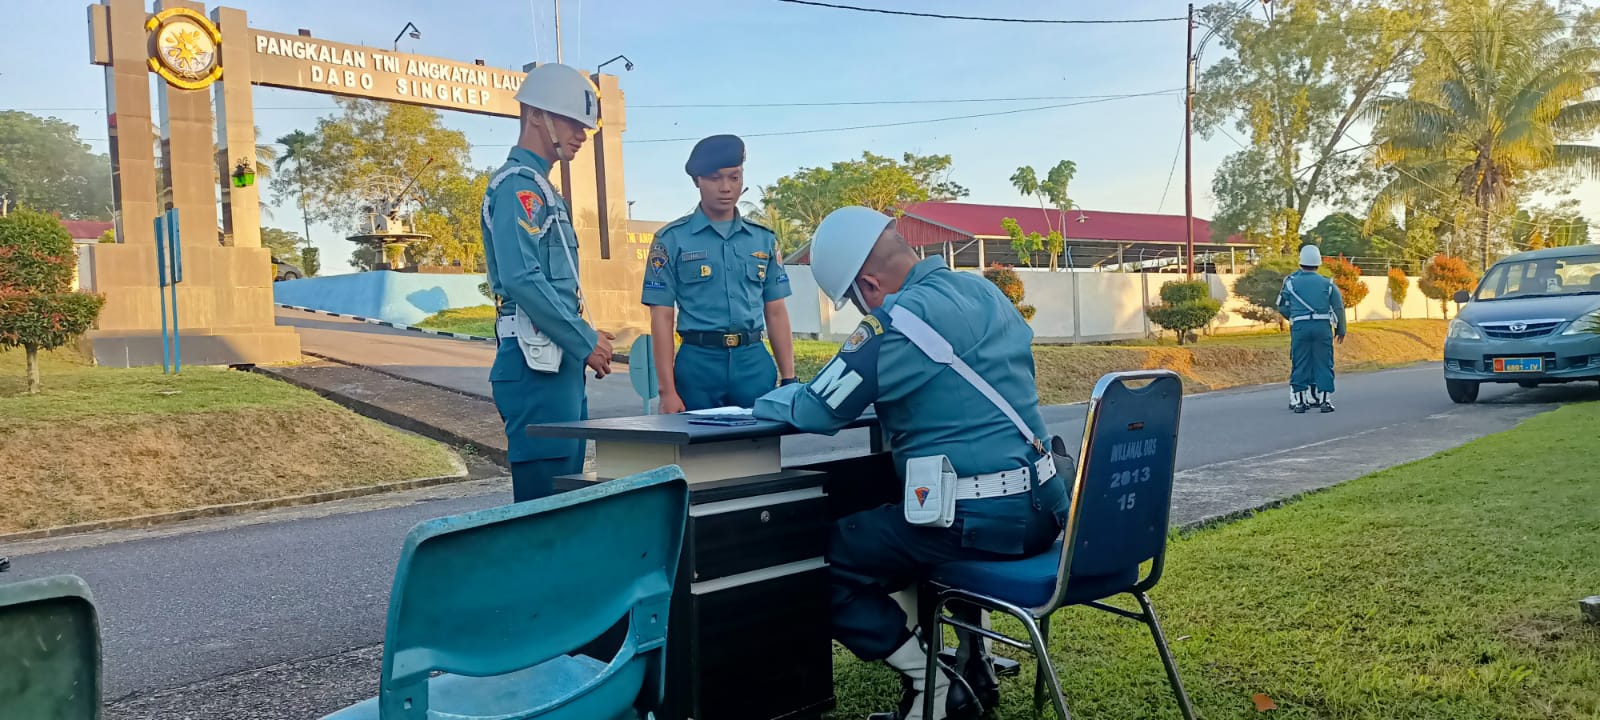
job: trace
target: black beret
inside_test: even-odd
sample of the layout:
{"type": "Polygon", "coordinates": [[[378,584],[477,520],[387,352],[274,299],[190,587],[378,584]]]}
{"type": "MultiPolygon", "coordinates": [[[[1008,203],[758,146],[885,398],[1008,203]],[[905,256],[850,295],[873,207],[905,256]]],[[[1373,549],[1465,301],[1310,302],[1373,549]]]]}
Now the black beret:
{"type": "Polygon", "coordinates": [[[743,141],[735,135],[715,135],[703,139],[697,143],[691,152],[685,166],[686,172],[692,177],[704,177],[712,175],[721,169],[742,166],[745,159],[745,150],[743,141]]]}

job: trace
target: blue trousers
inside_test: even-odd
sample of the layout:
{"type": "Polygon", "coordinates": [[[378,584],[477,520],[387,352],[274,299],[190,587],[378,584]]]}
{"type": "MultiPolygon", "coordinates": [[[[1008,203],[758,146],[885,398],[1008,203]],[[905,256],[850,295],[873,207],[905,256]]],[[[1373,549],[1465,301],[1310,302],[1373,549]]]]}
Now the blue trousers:
{"type": "Polygon", "coordinates": [[[554,422],[567,422],[588,419],[583,360],[565,353],[558,373],[540,373],[529,369],[515,338],[501,339],[489,376],[494,402],[506,429],[508,461],[511,465],[515,501],[520,502],[550,494],[552,479],[556,476],[581,472],[585,453],[585,442],[580,440],[529,437],[526,432],[527,425],[554,422]]]}
{"type": "Polygon", "coordinates": [[[843,517],[834,523],[827,558],[830,565],[830,601],[835,638],[863,661],[884,660],[909,638],[904,611],[891,594],[923,578],[933,567],[951,561],[1016,559],[1045,551],[1060,533],[1065,511],[1065,482],[1055,479],[1033,493],[991,499],[960,501],[955,522],[950,529],[907,524],[900,505],[887,505],[843,517]]]}
{"type": "Polygon", "coordinates": [[[1334,393],[1334,332],[1329,322],[1321,320],[1303,320],[1292,324],[1291,330],[1291,358],[1292,366],[1290,382],[1294,392],[1302,392],[1313,386],[1322,393],[1334,393]]]}
{"type": "Polygon", "coordinates": [[[710,347],[682,344],[675,357],[674,376],[677,390],[688,411],[728,406],[753,407],[757,398],[774,389],[778,380],[776,365],[764,343],[759,342],[732,348],[710,347]]]}

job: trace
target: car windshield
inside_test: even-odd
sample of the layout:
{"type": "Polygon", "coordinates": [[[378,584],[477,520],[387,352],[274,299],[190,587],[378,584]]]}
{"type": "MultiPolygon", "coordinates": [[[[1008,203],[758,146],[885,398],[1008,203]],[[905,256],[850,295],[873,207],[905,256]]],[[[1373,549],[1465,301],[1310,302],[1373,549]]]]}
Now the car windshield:
{"type": "Polygon", "coordinates": [[[1596,254],[1561,258],[1534,258],[1512,262],[1502,262],[1492,267],[1481,282],[1475,296],[1477,300],[1495,300],[1525,297],[1571,295],[1600,292],[1600,253],[1596,254]]]}

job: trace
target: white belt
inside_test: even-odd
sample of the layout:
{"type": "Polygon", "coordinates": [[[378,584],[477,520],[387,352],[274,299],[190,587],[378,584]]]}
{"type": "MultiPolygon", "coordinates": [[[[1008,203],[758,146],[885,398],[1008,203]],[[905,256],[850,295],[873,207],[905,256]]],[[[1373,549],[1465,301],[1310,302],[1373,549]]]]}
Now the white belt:
{"type": "Polygon", "coordinates": [[[1037,462],[1034,469],[1023,468],[1007,471],[957,478],[955,496],[958,501],[1002,497],[1024,493],[1032,489],[1030,480],[1033,470],[1037,471],[1041,486],[1056,475],[1056,469],[1052,457],[1046,457],[1037,462]]]}
{"type": "Polygon", "coordinates": [[[1312,314],[1310,315],[1305,315],[1292,318],[1291,322],[1298,322],[1304,320],[1311,320],[1330,321],[1334,319],[1334,315],[1330,314],[1312,314]]]}
{"type": "Polygon", "coordinates": [[[496,333],[498,339],[514,338],[517,337],[515,315],[501,315],[497,317],[495,325],[496,333]]]}

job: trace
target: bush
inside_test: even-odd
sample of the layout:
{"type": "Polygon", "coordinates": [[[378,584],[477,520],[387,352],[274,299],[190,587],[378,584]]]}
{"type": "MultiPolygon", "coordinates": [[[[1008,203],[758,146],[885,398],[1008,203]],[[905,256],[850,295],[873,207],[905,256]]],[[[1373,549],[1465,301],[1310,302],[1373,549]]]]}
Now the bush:
{"type": "Polygon", "coordinates": [[[1024,297],[1024,286],[1018,275],[1011,268],[995,264],[989,269],[984,271],[983,276],[996,286],[1007,299],[1011,301],[1025,320],[1031,321],[1036,312],[1036,308],[1030,305],[1021,304],[1024,297]]]}
{"type": "Polygon", "coordinates": [[[1459,290],[1472,291],[1478,279],[1470,270],[1463,259],[1440,254],[1432,258],[1423,268],[1423,273],[1418,285],[1424,296],[1440,301],[1441,312],[1448,317],[1448,303],[1459,290]]]}
{"type": "Polygon", "coordinates": [[[101,244],[116,243],[116,238],[115,229],[113,228],[107,230],[99,237],[97,242],[101,244]]]}
{"type": "Polygon", "coordinates": [[[486,281],[479,284],[477,288],[480,293],[491,301],[495,300],[494,296],[490,288],[490,283],[486,281]]]}
{"type": "Polygon", "coordinates": [[[1245,318],[1264,323],[1272,322],[1283,328],[1284,320],[1277,310],[1277,299],[1282,290],[1284,279],[1298,268],[1296,260],[1285,256],[1266,258],[1241,276],[1235,283],[1232,290],[1233,294],[1245,301],[1248,306],[1239,312],[1245,318]]]}
{"type": "Polygon", "coordinates": [[[1152,322],[1165,329],[1175,331],[1180,345],[1184,344],[1189,331],[1205,327],[1214,319],[1221,309],[1221,303],[1210,296],[1209,282],[1201,280],[1169,283],[1161,288],[1160,293],[1163,303],[1146,308],[1146,314],[1152,322]]]}
{"type": "Polygon", "coordinates": [[[1409,291],[1410,283],[1409,277],[1405,275],[1404,271],[1398,268],[1390,268],[1387,274],[1389,294],[1397,309],[1398,316],[1403,318],[1404,303],[1409,291]]]}
{"type": "Polygon", "coordinates": [[[22,209],[0,218],[0,348],[22,347],[26,355],[28,395],[39,391],[38,351],[61,347],[92,326],[104,302],[101,296],[69,291],[77,259],[71,238],[58,219],[47,214],[22,209]]]}
{"type": "Polygon", "coordinates": [[[1342,256],[1328,259],[1325,265],[1335,285],[1340,291],[1344,308],[1354,308],[1368,295],[1370,289],[1362,280],[1362,274],[1359,268],[1342,256]]]}
{"type": "Polygon", "coordinates": [[[320,271],[320,253],[318,249],[313,247],[308,247],[301,250],[301,267],[304,273],[304,277],[316,277],[320,271]]]}

